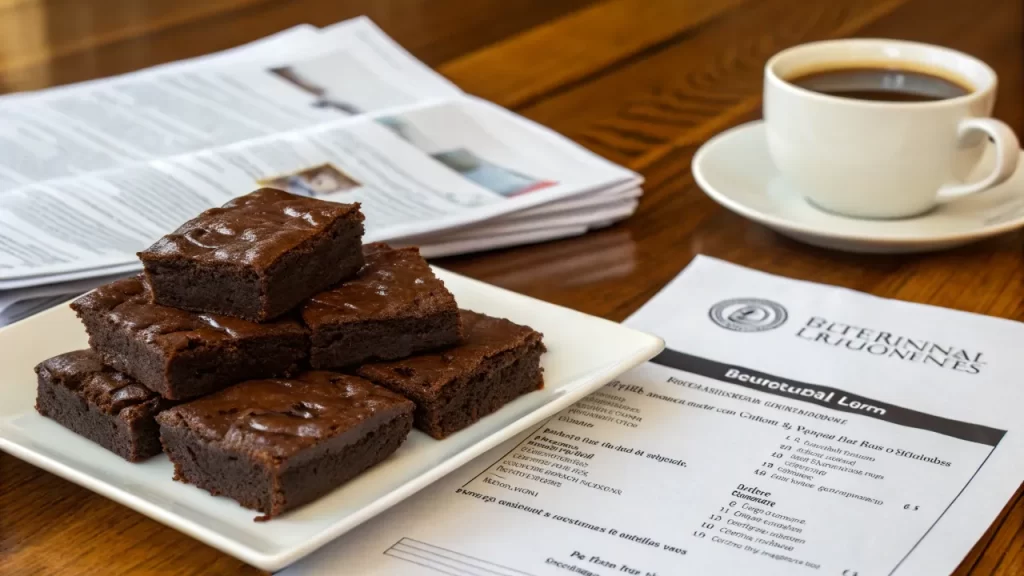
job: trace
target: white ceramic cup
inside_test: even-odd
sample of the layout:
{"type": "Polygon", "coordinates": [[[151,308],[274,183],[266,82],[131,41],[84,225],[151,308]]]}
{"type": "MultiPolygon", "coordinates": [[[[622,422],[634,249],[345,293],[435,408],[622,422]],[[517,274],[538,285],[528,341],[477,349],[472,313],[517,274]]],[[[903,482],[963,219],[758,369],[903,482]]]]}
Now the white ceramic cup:
{"type": "Polygon", "coordinates": [[[982,60],[942,47],[902,41],[875,39],[850,39],[803,44],[778,53],[765,64],[764,113],[769,151],[785,183],[822,209],[857,218],[898,218],[919,215],[942,203],[993,187],[1013,175],[1021,151],[1016,135],[1007,125],[990,117],[996,96],[997,76],[982,60]],[[971,90],[965,95],[943,100],[920,102],[887,102],[836,97],[798,87],[786,81],[811,72],[854,67],[859,68],[900,68],[919,71],[951,79],[971,90]],[[994,141],[996,162],[991,172],[979,181],[964,183],[959,179],[980,161],[988,136],[994,141]]]}

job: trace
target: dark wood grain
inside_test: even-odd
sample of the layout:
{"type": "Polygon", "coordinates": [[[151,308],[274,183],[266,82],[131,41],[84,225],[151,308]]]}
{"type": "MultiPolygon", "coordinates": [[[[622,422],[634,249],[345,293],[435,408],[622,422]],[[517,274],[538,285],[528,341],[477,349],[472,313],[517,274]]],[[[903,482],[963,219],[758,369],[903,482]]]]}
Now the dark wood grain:
{"type": "MultiPolygon", "coordinates": [[[[442,260],[442,266],[530,295],[615,320],[624,319],[680,271],[697,254],[707,254],[774,273],[848,287],[885,296],[1024,321],[1024,234],[1017,232],[951,251],[917,256],[860,256],[831,252],[798,244],[719,208],[697,188],[688,168],[696,148],[715,132],[759,116],[762,65],[769,55],[787,46],[816,39],[855,36],[898,37],[947,45],[982,57],[1000,73],[1001,90],[995,114],[1022,133],[1024,124],[1024,9],[1020,0],[573,0],[339,0],[331,3],[313,0],[0,0],[0,90],[22,90],[119,73],[233,46],[303,22],[322,25],[365,12],[411,51],[465,88],[555,128],[593,150],[644,174],[646,192],[636,216],[612,228],[564,241],[442,260]]],[[[9,456],[0,453],[0,574],[84,573],[253,574],[258,571],[125,508],[9,456]]],[[[957,575],[1024,576],[1024,489],[1020,490],[958,569],[957,575]]]]}

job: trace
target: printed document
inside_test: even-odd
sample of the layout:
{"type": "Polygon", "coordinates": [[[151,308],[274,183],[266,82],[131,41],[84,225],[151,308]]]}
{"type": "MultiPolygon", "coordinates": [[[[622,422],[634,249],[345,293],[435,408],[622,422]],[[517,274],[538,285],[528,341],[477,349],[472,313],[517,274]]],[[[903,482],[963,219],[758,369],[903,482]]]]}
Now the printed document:
{"type": "Polygon", "coordinates": [[[773,276],[709,258],[700,257],[626,323],[665,338],[666,352],[531,431],[486,454],[427,489],[282,572],[288,576],[319,574],[502,576],[735,574],[932,575],[952,573],[1024,480],[1024,397],[1021,323],[879,298],[848,290],[773,276]]]}

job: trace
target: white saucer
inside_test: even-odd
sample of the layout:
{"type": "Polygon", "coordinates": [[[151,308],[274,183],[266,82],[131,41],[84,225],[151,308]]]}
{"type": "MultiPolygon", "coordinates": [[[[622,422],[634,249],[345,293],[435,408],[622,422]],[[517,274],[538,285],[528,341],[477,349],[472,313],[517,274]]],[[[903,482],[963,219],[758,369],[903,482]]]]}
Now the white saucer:
{"type": "MultiPolygon", "coordinates": [[[[699,186],[715,201],[731,211],[764,225],[784,235],[809,244],[842,251],[868,253],[904,253],[932,251],[970,243],[1024,226],[1024,169],[1019,169],[1011,179],[996,188],[939,207],[927,214],[912,218],[893,220],[869,220],[849,218],[825,212],[808,203],[803,197],[788,189],[781,180],[768,152],[763,121],[754,121],[723,132],[705,143],[693,158],[692,171],[699,186]]],[[[987,153],[976,172],[983,175],[991,159],[987,153]]]]}

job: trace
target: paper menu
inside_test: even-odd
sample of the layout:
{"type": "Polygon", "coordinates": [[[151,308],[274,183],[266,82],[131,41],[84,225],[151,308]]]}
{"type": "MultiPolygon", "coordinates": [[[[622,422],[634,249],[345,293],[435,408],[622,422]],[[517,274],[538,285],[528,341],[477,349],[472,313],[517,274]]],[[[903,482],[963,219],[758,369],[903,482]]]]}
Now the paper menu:
{"type": "Polygon", "coordinates": [[[433,486],[285,571],[285,575],[314,573],[502,575],[617,574],[939,574],[952,572],[1024,479],[1021,359],[1014,345],[1024,339],[1024,324],[878,298],[852,291],[777,277],[700,257],[626,323],[666,338],[666,352],[528,433],[483,456],[433,486]]]}

